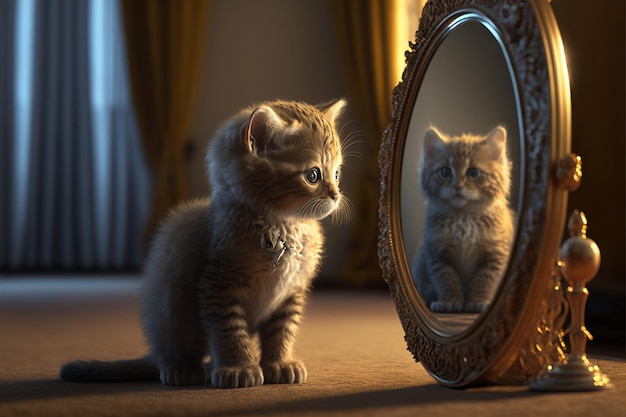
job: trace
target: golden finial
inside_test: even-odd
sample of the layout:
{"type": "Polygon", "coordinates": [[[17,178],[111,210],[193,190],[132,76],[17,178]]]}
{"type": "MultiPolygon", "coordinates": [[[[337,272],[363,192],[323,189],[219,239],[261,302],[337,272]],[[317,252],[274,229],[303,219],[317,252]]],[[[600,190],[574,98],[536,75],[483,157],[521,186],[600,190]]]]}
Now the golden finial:
{"type": "Polygon", "coordinates": [[[539,378],[531,382],[530,387],[535,390],[550,391],[579,391],[603,389],[610,386],[609,380],[596,365],[591,364],[586,354],[586,342],[592,339],[591,333],[586,329],[584,319],[585,307],[589,293],[585,284],[594,278],[599,268],[600,262],[600,252],[597,244],[586,236],[587,228],[587,219],[583,212],[575,210],[569,218],[568,225],[570,236],[562,245],[558,262],[559,272],[568,282],[567,295],[569,306],[571,322],[564,334],[569,334],[570,352],[563,361],[551,364],[539,378]]]}

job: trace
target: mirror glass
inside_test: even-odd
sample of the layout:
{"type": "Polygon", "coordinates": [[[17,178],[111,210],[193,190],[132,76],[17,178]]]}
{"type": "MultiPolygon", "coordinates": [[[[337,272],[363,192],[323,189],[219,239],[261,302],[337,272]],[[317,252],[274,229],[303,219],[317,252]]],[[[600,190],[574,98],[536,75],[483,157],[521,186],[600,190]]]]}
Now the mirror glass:
{"type": "MultiPolygon", "coordinates": [[[[520,198],[522,163],[522,144],[521,113],[515,79],[507,52],[495,27],[484,16],[468,14],[450,25],[450,30],[441,37],[426,68],[413,105],[404,146],[400,183],[400,218],[406,256],[413,279],[422,300],[449,333],[462,331],[472,324],[481,312],[488,308],[488,303],[466,308],[459,309],[444,302],[431,304],[438,295],[424,294],[424,285],[432,290],[433,284],[419,284],[419,279],[429,279],[416,271],[442,267],[434,264],[433,253],[428,254],[429,261],[418,261],[418,251],[423,242],[432,240],[435,233],[447,233],[444,225],[435,225],[431,220],[425,231],[425,219],[427,208],[433,212],[444,210],[448,216],[456,210],[462,215],[474,202],[445,203],[428,202],[446,195],[445,186],[453,187],[456,180],[456,189],[476,187],[474,191],[468,190],[467,199],[482,198],[480,187],[485,187],[496,177],[485,172],[468,169],[483,157],[477,153],[497,154],[498,143],[505,143],[503,150],[510,161],[510,191],[507,205],[516,213],[520,198]],[[467,166],[455,160],[448,160],[449,165],[460,164],[455,168],[446,170],[441,163],[440,146],[436,139],[430,139],[424,153],[424,136],[430,126],[436,127],[440,136],[456,137],[466,134],[480,137],[484,145],[458,157],[469,161],[467,166]],[[422,190],[418,173],[421,166],[425,167],[423,176],[440,175],[437,180],[431,178],[429,187],[436,187],[428,192],[438,194],[427,198],[422,190]],[[506,132],[506,140],[494,139],[496,126],[503,126],[506,132]],[[473,177],[483,175],[482,182],[473,177]],[[425,239],[425,232],[431,234],[425,239]],[[489,176],[490,181],[483,180],[489,176]]],[[[448,255],[454,257],[454,271],[463,274],[459,269],[477,271],[476,263],[485,262],[478,248],[482,246],[481,242],[462,241],[469,238],[458,235],[458,246],[464,245],[464,255],[442,254],[442,263],[448,255]]],[[[497,291],[499,280],[508,262],[508,253],[497,281],[486,285],[491,285],[491,298],[497,291]]],[[[466,277],[456,284],[471,286],[466,277]]],[[[471,272],[478,283],[480,272],[471,272]]],[[[469,297],[470,288],[465,288],[464,296],[469,297]]],[[[448,154],[443,158],[453,158],[448,154]]]]}

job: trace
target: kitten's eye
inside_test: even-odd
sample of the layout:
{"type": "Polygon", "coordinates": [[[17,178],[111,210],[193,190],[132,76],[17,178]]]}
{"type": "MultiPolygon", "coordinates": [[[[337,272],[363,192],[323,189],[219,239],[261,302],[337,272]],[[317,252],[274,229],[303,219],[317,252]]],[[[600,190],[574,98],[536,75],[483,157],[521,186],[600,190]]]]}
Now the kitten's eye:
{"type": "Polygon", "coordinates": [[[321,177],[321,172],[319,168],[315,167],[306,171],[306,178],[309,183],[314,184],[318,183],[320,181],[321,177]]]}
{"type": "Polygon", "coordinates": [[[441,177],[446,178],[450,177],[452,173],[452,170],[448,167],[442,167],[439,172],[441,176],[441,177]]]}
{"type": "Polygon", "coordinates": [[[335,181],[338,182],[340,178],[340,172],[338,169],[335,173],[335,181]]]}
{"type": "Polygon", "coordinates": [[[481,174],[481,172],[478,168],[472,167],[473,168],[469,168],[466,173],[467,177],[474,179],[478,178],[481,174]]]}

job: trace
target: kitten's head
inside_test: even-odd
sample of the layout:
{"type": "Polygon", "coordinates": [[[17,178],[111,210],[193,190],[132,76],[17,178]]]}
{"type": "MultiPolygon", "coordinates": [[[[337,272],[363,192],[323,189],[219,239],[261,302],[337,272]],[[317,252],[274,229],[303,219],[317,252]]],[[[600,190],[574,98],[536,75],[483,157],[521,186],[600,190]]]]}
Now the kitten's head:
{"type": "Polygon", "coordinates": [[[427,201],[448,206],[457,209],[463,207],[484,207],[497,200],[507,200],[510,192],[510,163],[507,157],[506,144],[506,130],[500,125],[484,136],[464,135],[450,138],[431,126],[425,133],[419,174],[422,191],[427,201]]]}
{"type": "Polygon", "coordinates": [[[335,123],[346,104],[343,99],[323,105],[315,106],[297,102],[283,101],[268,102],[246,109],[229,121],[212,142],[207,157],[214,198],[227,198],[247,204],[260,213],[270,214],[282,217],[321,219],[329,215],[342,205],[342,196],[339,188],[340,170],[342,162],[342,151],[335,123]]]}

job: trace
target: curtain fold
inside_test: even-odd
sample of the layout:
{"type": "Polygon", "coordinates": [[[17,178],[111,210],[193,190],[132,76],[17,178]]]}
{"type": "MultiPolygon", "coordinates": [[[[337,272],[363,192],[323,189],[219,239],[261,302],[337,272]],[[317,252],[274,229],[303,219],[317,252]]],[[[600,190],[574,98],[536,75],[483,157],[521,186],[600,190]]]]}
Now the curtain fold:
{"type": "Polygon", "coordinates": [[[378,216],[379,182],[378,153],[383,132],[391,120],[391,93],[399,78],[403,56],[399,49],[406,46],[405,40],[400,38],[397,26],[400,9],[404,4],[404,0],[336,0],[332,2],[333,10],[350,102],[354,107],[368,134],[368,153],[364,159],[364,166],[360,181],[355,192],[355,217],[353,221],[351,250],[341,275],[342,282],[354,285],[384,285],[378,265],[377,245],[378,237],[378,216]]]}
{"type": "Polygon", "coordinates": [[[145,154],[155,178],[155,185],[151,213],[144,234],[144,246],[148,243],[156,226],[167,211],[175,204],[189,195],[188,182],[186,175],[186,154],[189,144],[189,130],[201,73],[207,32],[210,0],[198,0],[172,1],[168,0],[122,0],[133,99],[142,137],[145,154]]]}
{"type": "Polygon", "coordinates": [[[93,203],[91,191],[92,178],[92,137],[90,129],[91,118],[89,112],[90,102],[89,68],[88,51],[89,47],[87,35],[89,3],[80,1],[65,1],[63,5],[50,2],[37,2],[35,9],[35,22],[32,89],[32,103],[29,145],[27,151],[28,179],[25,183],[25,196],[27,203],[24,224],[24,244],[26,265],[45,269],[56,268],[68,269],[80,265],[88,268],[95,263],[93,203]]]}
{"type": "Polygon", "coordinates": [[[0,0],[0,7],[0,199],[3,199],[0,203],[0,265],[6,265],[11,257],[10,253],[13,249],[11,243],[11,219],[14,211],[12,205],[5,201],[13,192],[12,172],[14,168],[13,143],[9,138],[13,137],[15,126],[15,112],[13,101],[15,94],[15,65],[7,65],[2,63],[12,62],[15,55],[16,11],[16,0],[0,0]]]}

